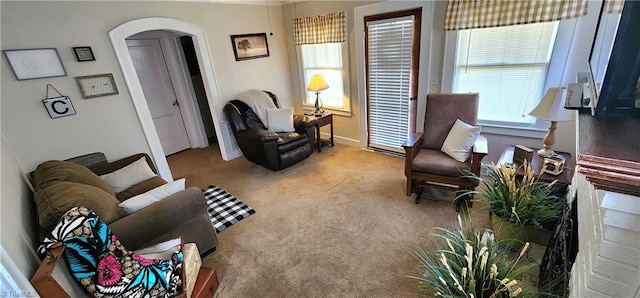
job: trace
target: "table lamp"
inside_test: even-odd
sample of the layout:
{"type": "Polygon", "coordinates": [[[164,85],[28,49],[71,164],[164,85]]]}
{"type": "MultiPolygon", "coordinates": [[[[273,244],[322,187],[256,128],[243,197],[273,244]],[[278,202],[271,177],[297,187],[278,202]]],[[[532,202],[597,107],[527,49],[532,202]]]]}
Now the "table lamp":
{"type": "Polygon", "coordinates": [[[315,107],[314,114],[319,115],[323,113],[320,109],[319,91],[328,89],[330,87],[329,86],[320,74],[316,74],[311,77],[311,79],[307,88],[308,91],[315,91],[316,95],[315,103],[315,107]]]}
{"type": "Polygon", "coordinates": [[[558,121],[571,121],[575,119],[575,111],[564,109],[567,89],[563,87],[555,87],[549,89],[540,102],[529,114],[530,115],[539,119],[551,121],[548,132],[543,139],[544,148],[538,150],[537,154],[540,156],[545,156],[549,154],[556,154],[551,148],[555,141],[555,129],[556,131],[558,121]]]}

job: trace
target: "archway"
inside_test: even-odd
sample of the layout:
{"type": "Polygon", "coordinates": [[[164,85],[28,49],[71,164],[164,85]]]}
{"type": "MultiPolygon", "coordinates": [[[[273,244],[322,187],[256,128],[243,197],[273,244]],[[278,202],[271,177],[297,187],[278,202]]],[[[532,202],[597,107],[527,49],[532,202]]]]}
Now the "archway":
{"type": "Polygon", "coordinates": [[[222,132],[220,118],[216,108],[221,106],[220,98],[210,57],[204,29],[197,26],[177,19],[156,17],[132,20],[124,23],[109,31],[109,35],[122,71],[144,134],[150,149],[150,153],[160,176],[167,180],[173,180],[172,176],[157,133],[139,80],[125,40],[129,36],[142,32],[154,30],[163,30],[183,33],[189,35],[193,38],[194,45],[202,74],[206,95],[209,103],[211,115],[213,119],[221,154],[224,160],[233,159],[235,154],[227,150],[231,145],[230,135],[222,132]]]}

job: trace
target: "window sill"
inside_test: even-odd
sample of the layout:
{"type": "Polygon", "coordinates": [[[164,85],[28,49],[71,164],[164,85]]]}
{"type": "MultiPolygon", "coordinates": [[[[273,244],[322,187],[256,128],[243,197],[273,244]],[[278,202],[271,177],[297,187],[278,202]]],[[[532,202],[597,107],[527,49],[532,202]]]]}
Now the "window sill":
{"type": "Polygon", "coordinates": [[[486,123],[478,123],[481,127],[481,133],[486,134],[502,135],[542,139],[547,134],[547,129],[531,127],[522,127],[512,126],[504,124],[486,123]]]}

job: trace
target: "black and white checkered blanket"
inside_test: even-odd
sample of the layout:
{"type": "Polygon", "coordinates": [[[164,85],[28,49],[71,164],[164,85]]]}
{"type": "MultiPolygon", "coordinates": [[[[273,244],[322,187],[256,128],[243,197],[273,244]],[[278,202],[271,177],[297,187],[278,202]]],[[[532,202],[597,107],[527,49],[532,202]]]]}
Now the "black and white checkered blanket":
{"type": "Polygon", "coordinates": [[[224,190],[216,186],[211,185],[202,190],[207,201],[209,214],[216,230],[219,233],[229,227],[256,212],[254,210],[224,190]]]}

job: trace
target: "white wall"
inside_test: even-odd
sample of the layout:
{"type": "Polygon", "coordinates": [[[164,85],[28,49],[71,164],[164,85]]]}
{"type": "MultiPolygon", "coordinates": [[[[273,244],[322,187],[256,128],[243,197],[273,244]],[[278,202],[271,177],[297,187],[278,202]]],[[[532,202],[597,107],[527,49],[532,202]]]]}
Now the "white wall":
{"type": "MultiPolygon", "coordinates": [[[[3,133],[1,143],[1,175],[0,226],[0,242],[2,246],[12,258],[18,268],[24,276],[31,277],[39,263],[39,260],[36,253],[36,247],[38,240],[37,230],[35,228],[35,207],[32,199],[31,192],[24,182],[22,174],[23,168],[17,160],[12,149],[8,144],[3,133]]],[[[5,258],[8,256],[0,256],[0,258],[5,258]]]]}
{"type": "Polygon", "coordinates": [[[229,35],[250,33],[269,32],[269,24],[265,7],[260,5],[242,5],[211,3],[169,2],[1,2],[2,49],[53,47],[57,48],[69,76],[64,77],[23,81],[17,81],[6,62],[2,62],[2,130],[11,144],[16,150],[17,157],[29,170],[46,159],[60,159],[95,151],[104,151],[109,159],[122,157],[135,152],[150,152],[147,145],[107,34],[109,30],[126,21],[143,17],[158,16],[169,17],[187,21],[206,30],[212,60],[221,97],[225,100],[242,91],[253,88],[273,90],[278,95],[285,106],[291,106],[291,88],[283,30],[281,7],[270,6],[271,24],[274,35],[269,37],[270,57],[237,62],[234,58],[229,35]],[[120,93],[116,95],[85,100],[81,97],[74,76],[113,73],[120,93]],[[40,102],[45,96],[45,85],[51,83],[65,95],[70,96],[78,115],[51,120],[40,102]],[[76,62],[72,50],[72,46],[92,46],[97,61],[89,62],[76,62]]]}
{"type": "Polygon", "coordinates": [[[26,276],[30,277],[38,263],[33,252],[36,244],[35,215],[30,192],[22,179],[21,173],[31,171],[44,160],[61,159],[96,151],[104,151],[108,159],[115,159],[139,152],[150,152],[108,36],[108,31],[129,20],[147,17],[168,17],[185,21],[205,29],[220,96],[226,101],[236,94],[247,89],[267,89],[276,93],[284,106],[292,106],[291,80],[289,74],[281,7],[270,6],[271,30],[265,5],[246,5],[184,2],[72,1],[14,2],[0,1],[1,49],[57,48],[68,75],[64,77],[17,81],[6,60],[0,62],[1,78],[2,183],[1,213],[2,219],[2,244],[26,276]],[[268,37],[270,57],[236,62],[234,57],[230,39],[231,34],[271,32],[275,34],[268,37]],[[113,72],[119,95],[83,100],[74,77],[113,72]],[[78,114],[69,117],[50,119],[41,101],[45,96],[45,87],[48,82],[64,94],[69,95],[78,114]],[[71,48],[75,46],[91,46],[97,61],[77,63],[71,48]]]}

